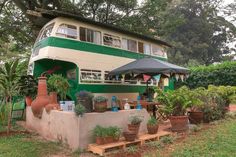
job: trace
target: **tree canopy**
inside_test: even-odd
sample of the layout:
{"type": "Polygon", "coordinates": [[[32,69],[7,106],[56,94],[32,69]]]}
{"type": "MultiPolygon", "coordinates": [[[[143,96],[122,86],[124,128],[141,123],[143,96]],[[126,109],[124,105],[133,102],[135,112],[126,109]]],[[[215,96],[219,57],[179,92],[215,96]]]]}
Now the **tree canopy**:
{"type": "Polygon", "coordinates": [[[236,28],[233,24],[234,18],[229,21],[229,16],[235,15],[235,10],[236,2],[232,2],[226,6],[219,0],[143,0],[140,5],[137,0],[118,0],[114,1],[110,0],[20,0],[4,0],[0,2],[0,60],[11,57],[20,57],[24,54],[29,52],[40,28],[36,28],[35,19],[27,14],[27,10],[36,10],[39,8],[50,10],[57,10],[72,13],[87,18],[104,23],[127,29],[131,31],[136,32],[165,40],[174,46],[168,53],[169,61],[181,65],[197,65],[201,64],[206,65],[227,60],[232,60],[235,52],[235,45],[229,44],[235,42],[236,36],[236,28]]]}

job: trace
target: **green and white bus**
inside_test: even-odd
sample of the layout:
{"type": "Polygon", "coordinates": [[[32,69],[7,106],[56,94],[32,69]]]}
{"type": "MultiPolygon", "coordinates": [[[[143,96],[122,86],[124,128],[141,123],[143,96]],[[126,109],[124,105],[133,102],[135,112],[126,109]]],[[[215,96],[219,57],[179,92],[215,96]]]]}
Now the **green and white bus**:
{"type": "MultiPolygon", "coordinates": [[[[82,90],[90,91],[96,95],[102,95],[110,98],[114,95],[121,99],[123,98],[136,99],[137,95],[145,91],[146,87],[146,83],[140,79],[135,79],[131,76],[118,76],[115,78],[107,77],[107,74],[112,70],[137,59],[145,57],[151,57],[163,60],[167,60],[166,48],[170,46],[169,44],[163,41],[138,34],[87,19],[81,18],[76,19],[63,17],[56,17],[45,25],[41,30],[34,45],[29,64],[28,73],[37,77],[46,71],[51,70],[58,74],[61,74],[68,79],[71,85],[70,91],[68,94],[68,98],[75,100],[75,93],[76,93],[82,90]]],[[[153,80],[149,85],[157,86],[158,84],[153,80]]]]}

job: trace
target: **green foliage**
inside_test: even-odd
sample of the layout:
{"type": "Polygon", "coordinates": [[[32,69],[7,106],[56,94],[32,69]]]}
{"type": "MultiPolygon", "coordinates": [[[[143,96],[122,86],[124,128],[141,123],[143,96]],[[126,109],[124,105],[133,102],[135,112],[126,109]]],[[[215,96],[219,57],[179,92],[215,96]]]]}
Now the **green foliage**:
{"type": "Polygon", "coordinates": [[[155,99],[163,105],[160,108],[160,112],[163,112],[165,115],[170,116],[181,116],[186,114],[188,108],[192,107],[194,103],[193,102],[194,99],[192,99],[190,90],[185,86],[173,91],[169,90],[170,91],[165,92],[159,89],[158,89],[155,91],[159,94],[158,95],[155,99]]]}
{"type": "Polygon", "coordinates": [[[163,147],[163,143],[159,141],[151,141],[145,144],[148,146],[156,149],[164,148],[163,147]]]}
{"type": "Polygon", "coordinates": [[[93,136],[94,138],[99,137],[108,137],[108,136],[117,138],[118,137],[119,137],[121,133],[121,129],[119,127],[113,126],[107,127],[103,127],[99,125],[97,125],[92,131],[93,136]]]}
{"type": "MultiPolygon", "coordinates": [[[[173,44],[175,48],[170,50],[168,56],[171,62],[182,65],[187,65],[194,60],[198,64],[205,65],[209,65],[215,62],[220,62],[226,59],[231,60],[233,59],[233,55],[229,55],[236,50],[230,48],[228,43],[235,41],[236,30],[234,25],[223,17],[218,14],[220,7],[222,3],[217,0],[185,0],[176,5],[173,12],[169,12],[169,13],[177,16],[175,18],[179,19],[183,18],[185,20],[181,24],[176,27],[167,35],[167,39],[173,44]]],[[[166,20],[169,21],[169,19],[166,20]]]]}
{"type": "Polygon", "coordinates": [[[221,119],[222,118],[224,118],[225,114],[225,108],[227,105],[227,98],[223,97],[216,91],[220,91],[218,90],[223,87],[217,87],[210,86],[209,89],[206,89],[201,87],[194,90],[194,92],[198,93],[199,97],[203,103],[202,107],[201,105],[201,110],[203,111],[204,115],[204,121],[207,122],[208,122],[221,119]]]}
{"type": "Polygon", "coordinates": [[[50,92],[57,92],[60,97],[62,100],[66,99],[66,95],[68,91],[70,86],[68,80],[61,75],[57,74],[54,74],[50,76],[47,82],[48,84],[48,88],[50,92]]]}
{"type": "Polygon", "coordinates": [[[125,152],[130,153],[131,154],[136,153],[140,150],[136,147],[138,146],[130,146],[126,148],[125,152]]]}
{"type": "Polygon", "coordinates": [[[109,100],[105,97],[101,96],[97,96],[93,99],[95,103],[106,102],[109,100]]]}
{"type": "Polygon", "coordinates": [[[149,125],[150,125],[154,126],[158,124],[158,123],[157,119],[153,116],[151,116],[147,123],[149,125]]]}
{"type": "Polygon", "coordinates": [[[2,103],[0,105],[0,126],[6,126],[7,124],[7,117],[9,112],[8,107],[8,106],[2,103]]]}
{"type": "Polygon", "coordinates": [[[186,81],[186,82],[180,84],[184,84],[191,88],[203,87],[207,88],[209,86],[207,85],[224,86],[236,86],[236,79],[235,81],[236,75],[236,62],[226,62],[219,64],[215,65],[205,66],[192,67],[191,70],[190,75],[186,81]]]}
{"type": "Polygon", "coordinates": [[[11,97],[15,94],[17,93],[18,84],[17,82],[19,78],[17,71],[17,68],[19,64],[19,60],[14,60],[16,61],[9,61],[5,63],[3,64],[5,65],[0,66],[0,89],[4,90],[3,91],[3,94],[5,98],[7,98],[11,97]]]}
{"type": "Polygon", "coordinates": [[[135,115],[131,115],[130,114],[129,119],[130,124],[134,125],[138,125],[139,124],[143,121],[143,117],[139,115],[137,115],[133,114],[135,115]]]}
{"type": "Polygon", "coordinates": [[[174,138],[171,136],[165,136],[161,138],[160,141],[161,143],[166,144],[172,144],[174,142],[174,138]]]}
{"type": "Polygon", "coordinates": [[[37,92],[37,82],[35,78],[31,75],[24,75],[23,77],[22,75],[18,82],[19,88],[19,94],[23,96],[29,96],[33,98],[36,96],[37,92]]]}
{"type": "Polygon", "coordinates": [[[74,111],[76,114],[76,115],[80,117],[81,115],[81,118],[86,111],[86,108],[82,105],[81,104],[77,104],[75,107],[74,111]]]}

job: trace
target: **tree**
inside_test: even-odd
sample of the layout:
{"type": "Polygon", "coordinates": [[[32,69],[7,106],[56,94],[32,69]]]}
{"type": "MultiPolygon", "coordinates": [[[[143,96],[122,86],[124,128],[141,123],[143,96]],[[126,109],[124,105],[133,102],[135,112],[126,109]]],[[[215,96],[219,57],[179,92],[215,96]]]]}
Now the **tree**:
{"type": "Polygon", "coordinates": [[[8,120],[7,134],[9,134],[11,126],[11,122],[12,114],[11,116],[12,104],[12,99],[13,95],[17,93],[17,82],[19,77],[17,73],[18,66],[19,64],[19,60],[14,60],[16,61],[11,61],[4,63],[5,64],[0,67],[0,86],[3,92],[3,96],[4,94],[6,105],[8,102],[9,107],[8,120]]]}
{"type": "Polygon", "coordinates": [[[197,61],[201,64],[208,65],[215,62],[219,62],[225,59],[225,56],[231,53],[234,50],[229,48],[229,43],[235,41],[236,33],[236,29],[234,25],[226,20],[224,17],[218,15],[218,10],[219,2],[216,0],[186,0],[178,6],[175,10],[184,17],[185,22],[179,26],[172,32],[166,38],[176,47],[170,51],[169,56],[170,60],[175,63],[180,64],[188,64],[189,59],[193,59],[197,61]]]}

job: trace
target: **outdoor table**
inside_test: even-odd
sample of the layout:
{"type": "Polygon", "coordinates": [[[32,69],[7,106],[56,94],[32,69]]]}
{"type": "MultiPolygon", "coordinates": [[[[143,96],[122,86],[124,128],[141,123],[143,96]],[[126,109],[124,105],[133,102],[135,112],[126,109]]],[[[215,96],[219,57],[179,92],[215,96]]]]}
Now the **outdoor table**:
{"type": "MultiPolygon", "coordinates": [[[[140,100],[140,103],[142,107],[148,110],[151,106],[152,108],[152,113],[155,118],[156,118],[156,114],[158,113],[156,113],[158,109],[158,105],[161,105],[157,102],[151,102],[144,100],[140,100]]],[[[137,104],[137,101],[128,101],[128,103],[129,103],[131,108],[136,108],[137,104]]]]}

